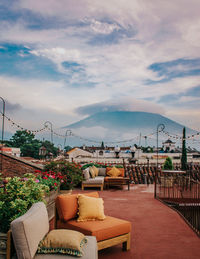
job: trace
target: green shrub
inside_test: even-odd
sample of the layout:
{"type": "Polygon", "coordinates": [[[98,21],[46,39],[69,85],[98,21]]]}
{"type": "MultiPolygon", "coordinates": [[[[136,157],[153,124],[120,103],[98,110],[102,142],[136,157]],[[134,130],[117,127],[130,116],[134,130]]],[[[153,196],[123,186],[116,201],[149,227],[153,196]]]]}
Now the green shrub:
{"type": "Polygon", "coordinates": [[[4,184],[5,188],[0,188],[0,231],[6,233],[10,227],[10,223],[15,219],[22,215],[31,207],[33,203],[35,203],[39,201],[43,201],[45,193],[50,189],[47,186],[42,184],[38,184],[33,178],[26,178],[15,177],[11,178],[4,179],[4,184]]]}
{"type": "Polygon", "coordinates": [[[163,165],[162,169],[165,170],[173,170],[174,169],[172,161],[173,160],[169,157],[167,157],[163,165]]]}

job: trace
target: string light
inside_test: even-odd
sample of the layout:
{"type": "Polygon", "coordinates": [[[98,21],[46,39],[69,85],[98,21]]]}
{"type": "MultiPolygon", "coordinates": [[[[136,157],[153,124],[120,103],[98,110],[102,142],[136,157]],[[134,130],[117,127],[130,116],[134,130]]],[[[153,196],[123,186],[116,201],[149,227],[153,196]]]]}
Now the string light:
{"type": "MultiPolygon", "coordinates": [[[[34,130],[30,130],[23,127],[16,123],[15,122],[5,115],[4,115],[6,119],[10,122],[12,127],[16,127],[21,130],[25,130],[28,133],[36,134],[46,130],[51,130],[48,125],[47,125],[40,129],[34,130]]],[[[143,136],[139,136],[139,135],[129,139],[116,141],[104,141],[104,144],[119,144],[128,143],[132,142],[141,137],[143,138],[147,138],[154,139],[152,138],[155,134],[156,136],[156,132],[152,132],[152,133],[143,136]]],[[[76,134],[71,131],[71,133],[69,136],[78,138],[84,141],[90,142],[91,143],[100,144],[103,142],[90,139],[80,136],[76,134]]],[[[182,140],[182,136],[176,134],[170,133],[164,130],[160,130],[159,132],[161,132],[170,138],[173,139],[178,140],[176,141],[182,140]]],[[[196,142],[199,141],[194,139],[194,138],[200,135],[200,132],[195,133],[197,134],[193,134],[186,137],[185,140],[191,140],[196,142]]],[[[66,136],[67,135],[60,134],[52,130],[52,133],[56,136],[61,138],[65,138],[66,136]]],[[[2,112],[0,112],[2,116],[3,116],[2,112]]]]}

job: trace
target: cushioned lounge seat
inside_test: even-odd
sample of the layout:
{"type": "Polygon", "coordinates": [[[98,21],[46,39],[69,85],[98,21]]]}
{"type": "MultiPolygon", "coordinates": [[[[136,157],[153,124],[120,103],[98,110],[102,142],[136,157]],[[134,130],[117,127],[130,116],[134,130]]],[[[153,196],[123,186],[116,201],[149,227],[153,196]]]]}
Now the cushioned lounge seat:
{"type": "MultiPolygon", "coordinates": [[[[49,231],[49,225],[47,212],[45,204],[41,202],[36,203],[22,216],[11,222],[11,226],[12,234],[16,252],[17,252],[17,259],[55,259],[74,258],[74,256],[64,255],[40,254],[36,254],[39,243],[49,231]]],[[[85,259],[94,259],[98,258],[97,251],[97,247],[96,238],[89,236],[88,239],[88,244],[84,247],[85,254],[80,258],[85,259]]]]}
{"type": "Polygon", "coordinates": [[[107,216],[106,215],[106,219],[102,221],[100,220],[95,221],[77,222],[77,220],[70,220],[66,222],[58,221],[57,223],[57,227],[65,229],[63,228],[79,231],[86,235],[89,235],[96,236],[97,241],[100,241],[118,236],[128,233],[131,231],[131,226],[130,222],[113,217],[107,216]]]}
{"type": "MultiPolygon", "coordinates": [[[[57,228],[74,230],[82,232],[83,234],[95,236],[98,242],[98,248],[99,250],[118,244],[123,243],[123,250],[130,250],[130,241],[131,223],[128,221],[108,216],[103,220],[94,220],[81,222],[77,222],[78,204],[78,194],[72,195],[59,195],[56,200],[57,215],[56,226],[57,228]]],[[[98,198],[99,196],[98,192],[93,192],[84,194],[87,196],[98,198]]]]}

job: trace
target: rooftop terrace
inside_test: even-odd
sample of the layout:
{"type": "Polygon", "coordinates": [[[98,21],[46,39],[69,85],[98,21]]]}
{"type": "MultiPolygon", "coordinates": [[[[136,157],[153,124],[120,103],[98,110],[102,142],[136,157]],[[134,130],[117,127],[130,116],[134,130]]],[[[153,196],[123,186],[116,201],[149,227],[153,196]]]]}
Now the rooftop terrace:
{"type": "MultiPolygon", "coordinates": [[[[130,191],[117,189],[110,189],[99,192],[101,197],[104,199],[105,214],[108,215],[131,221],[132,225],[131,250],[126,252],[123,252],[120,245],[109,248],[99,251],[99,259],[129,258],[140,259],[174,259],[172,258],[181,259],[195,259],[200,257],[200,240],[196,234],[192,230],[179,215],[178,213],[154,198],[154,194],[153,185],[145,186],[147,185],[134,185],[136,186],[131,186],[130,191]]],[[[79,190],[74,190],[74,192],[80,192],[79,190]]],[[[81,192],[90,192],[90,190],[81,192]]]]}

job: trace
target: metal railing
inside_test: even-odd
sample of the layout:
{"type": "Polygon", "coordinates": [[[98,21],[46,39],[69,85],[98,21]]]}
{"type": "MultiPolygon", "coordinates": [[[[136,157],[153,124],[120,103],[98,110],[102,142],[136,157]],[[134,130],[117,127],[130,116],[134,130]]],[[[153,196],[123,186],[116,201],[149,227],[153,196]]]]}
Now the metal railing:
{"type": "Polygon", "coordinates": [[[190,171],[185,172],[181,171],[159,171],[156,186],[156,198],[160,200],[169,206],[177,211],[184,219],[197,234],[200,237],[200,182],[197,180],[195,181],[192,176],[190,171]]]}

